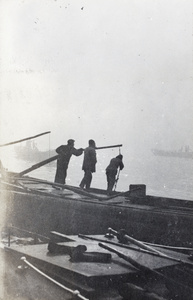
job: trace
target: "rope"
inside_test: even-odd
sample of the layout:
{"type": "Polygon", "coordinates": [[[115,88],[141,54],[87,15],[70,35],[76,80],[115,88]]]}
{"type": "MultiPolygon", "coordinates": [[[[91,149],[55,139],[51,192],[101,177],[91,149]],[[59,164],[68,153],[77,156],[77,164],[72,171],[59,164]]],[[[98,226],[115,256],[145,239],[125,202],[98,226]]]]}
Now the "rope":
{"type": "Polygon", "coordinates": [[[78,290],[73,290],[68,288],[52,278],[34,266],[34,265],[27,261],[28,260],[24,257],[22,257],[21,260],[27,264],[27,265],[40,274],[44,277],[46,278],[60,287],[66,291],[70,293],[75,296],[75,295],[81,299],[84,300],[88,300],[90,299],[83,297],[85,296],[82,296],[78,290]]]}

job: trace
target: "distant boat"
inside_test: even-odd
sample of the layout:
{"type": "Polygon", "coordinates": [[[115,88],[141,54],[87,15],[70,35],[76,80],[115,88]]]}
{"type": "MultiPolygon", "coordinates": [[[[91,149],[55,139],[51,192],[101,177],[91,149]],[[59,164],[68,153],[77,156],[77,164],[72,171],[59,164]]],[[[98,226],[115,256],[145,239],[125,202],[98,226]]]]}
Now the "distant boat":
{"type": "Polygon", "coordinates": [[[193,151],[190,150],[189,146],[186,146],[184,150],[183,151],[183,147],[180,149],[176,151],[172,151],[156,149],[152,149],[153,154],[157,156],[174,157],[180,158],[184,158],[193,159],[193,151]]]}
{"type": "Polygon", "coordinates": [[[15,146],[14,149],[17,158],[20,159],[31,162],[35,162],[44,160],[56,154],[55,150],[40,151],[37,146],[35,142],[28,140],[25,145],[23,145],[15,146]]]}

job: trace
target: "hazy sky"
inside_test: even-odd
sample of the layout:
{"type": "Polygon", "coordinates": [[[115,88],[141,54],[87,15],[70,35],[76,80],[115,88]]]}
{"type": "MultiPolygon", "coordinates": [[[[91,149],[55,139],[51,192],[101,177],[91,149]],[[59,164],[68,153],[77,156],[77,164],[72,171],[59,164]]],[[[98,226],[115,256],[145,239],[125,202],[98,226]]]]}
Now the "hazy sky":
{"type": "Polygon", "coordinates": [[[92,0],[0,0],[0,70],[1,74],[0,93],[0,143],[8,142],[47,131],[51,131],[51,148],[65,143],[67,139],[72,138],[76,139],[76,146],[86,146],[89,138],[95,139],[98,146],[121,143],[127,148],[140,149],[159,147],[164,148],[177,148],[188,143],[193,149],[193,100],[193,5],[192,0],[92,0]]]}

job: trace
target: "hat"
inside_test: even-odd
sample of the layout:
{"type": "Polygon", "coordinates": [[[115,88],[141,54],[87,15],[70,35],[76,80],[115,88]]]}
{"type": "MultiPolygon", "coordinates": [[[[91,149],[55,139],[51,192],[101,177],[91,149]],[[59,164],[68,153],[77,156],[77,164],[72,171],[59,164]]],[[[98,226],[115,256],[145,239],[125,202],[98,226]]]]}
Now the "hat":
{"type": "Polygon", "coordinates": [[[116,158],[118,158],[122,160],[123,156],[124,155],[119,154],[121,155],[116,156],[116,158]]]}
{"type": "Polygon", "coordinates": [[[89,145],[94,145],[96,148],[96,144],[94,140],[91,139],[88,141],[89,145]]]}
{"type": "Polygon", "coordinates": [[[75,141],[73,139],[69,139],[68,142],[69,145],[73,144],[75,141]]]}

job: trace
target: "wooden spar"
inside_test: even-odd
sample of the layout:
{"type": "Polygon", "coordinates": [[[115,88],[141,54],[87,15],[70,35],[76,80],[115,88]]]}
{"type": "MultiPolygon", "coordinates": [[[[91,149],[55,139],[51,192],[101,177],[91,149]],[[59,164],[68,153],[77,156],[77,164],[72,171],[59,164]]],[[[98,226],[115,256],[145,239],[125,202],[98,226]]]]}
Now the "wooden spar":
{"type": "Polygon", "coordinates": [[[186,260],[179,259],[168,255],[161,252],[153,252],[152,250],[148,250],[141,248],[138,246],[140,248],[135,248],[129,245],[118,242],[120,243],[117,243],[112,241],[96,238],[89,236],[81,234],[78,234],[79,237],[84,239],[88,239],[98,241],[100,242],[109,244],[121,247],[122,248],[129,249],[140,252],[143,252],[147,254],[159,257],[180,263],[184,263],[193,266],[192,262],[190,262],[186,260]]]}
{"type": "Polygon", "coordinates": [[[129,249],[140,252],[142,252],[155,256],[162,257],[166,259],[170,259],[171,260],[180,262],[179,261],[179,260],[175,258],[167,256],[167,258],[164,254],[164,256],[160,255],[157,253],[140,248],[135,248],[129,245],[118,242],[115,242],[103,239],[97,238],[96,238],[89,236],[81,234],[78,234],[79,237],[84,239],[88,239],[101,242],[104,243],[105,243],[117,246],[122,248],[129,249]]]}
{"type": "MultiPolygon", "coordinates": [[[[154,274],[154,272],[157,273],[157,272],[143,265],[142,265],[133,259],[128,255],[123,254],[121,251],[119,251],[112,247],[110,247],[104,244],[99,242],[99,244],[98,245],[104,249],[105,249],[116,254],[123,259],[128,262],[132,265],[137,269],[143,272],[152,271],[154,274]]],[[[163,276],[162,273],[161,276],[163,276]]]]}
{"type": "Polygon", "coordinates": [[[193,263],[188,261],[172,257],[157,250],[153,247],[148,245],[143,242],[140,241],[135,239],[128,235],[124,233],[124,230],[120,230],[119,232],[116,231],[111,228],[108,228],[108,232],[113,234],[117,236],[120,241],[121,241],[122,238],[139,247],[142,249],[152,252],[153,252],[159,256],[160,257],[165,258],[176,261],[180,263],[185,263],[189,265],[193,266],[193,263]]]}
{"type": "Polygon", "coordinates": [[[12,142],[0,145],[0,147],[2,147],[14,144],[28,140],[36,138],[49,133],[52,131],[48,131],[37,135],[26,138],[12,142]]]}
{"type": "Polygon", "coordinates": [[[17,174],[16,177],[25,175],[26,174],[41,167],[42,166],[47,164],[57,159],[58,157],[58,155],[56,155],[52,157],[38,163],[27,169],[26,169],[23,171],[17,174]]]}
{"type": "Polygon", "coordinates": [[[193,253],[193,248],[187,247],[182,247],[170,246],[159,244],[151,244],[153,243],[144,242],[145,245],[154,246],[152,247],[157,247],[170,250],[183,253],[186,254],[188,254],[193,253]]]}
{"type": "MultiPolygon", "coordinates": [[[[165,254],[157,250],[150,246],[146,245],[142,242],[135,239],[124,233],[121,232],[123,231],[118,232],[112,229],[113,228],[108,228],[108,232],[113,234],[117,236],[119,240],[119,236],[121,238],[123,238],[128,241],[143,249],[153,252],[154,252],[163,257],[169,258],[168,255],[165,254]]],[[[180,262],[182,261],[180,260],[176,260],[180,262]]]]}
{"type": "Polygon", "coordinates": [[[119,144],[117,145],[106,146],[100,147],[95,147],[96,150],[106,149],[109,148],[122,147],[122,144],[119,144]]]}
{"type": "MultiPolygon", "coordinates": [[[[110,247],[102,243],[97,244],[104,249],[105,249],[116,254],[121,258],[128,262],[138,270],[145,274],[149,273],[165,281],[166,284],[171,285],[171,287],[173,287],[181,289],[182,291],[187,293],[187,294],[192,296],[193,289],[190,287],[185,285],[178,281],[176,281],[172,278],[170,278],[159,272],[155,270],[145,266],[141,264],[132,258],[128,255],[126,255],[112,247],[110,247]]],[[[193,299],[192,297],[190,298],[185,297],[187,298],[185,299],[193,299]]]]}

